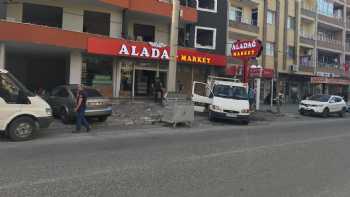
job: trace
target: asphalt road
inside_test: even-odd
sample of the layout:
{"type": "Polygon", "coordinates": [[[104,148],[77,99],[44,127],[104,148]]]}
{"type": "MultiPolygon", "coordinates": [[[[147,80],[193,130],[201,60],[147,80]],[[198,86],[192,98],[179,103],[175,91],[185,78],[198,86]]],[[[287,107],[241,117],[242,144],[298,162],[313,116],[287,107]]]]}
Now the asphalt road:
{"type": "Polygon", "coordinates": [[[16,143],[0,141],[0,197],[7,197],[79,197],[190,197],[194,196],[203,197],[344,197],[348,197],[350,193],[350,119],[341,119],[335,118],[327,119],[315,118],[308,121],[277,122],[264,125],[213,127],[198,130],[194,129],[161,129],[119,133],[111,131],[88,134],[69,134],[54,137],[44,136],[31,142],[16,143]]]}

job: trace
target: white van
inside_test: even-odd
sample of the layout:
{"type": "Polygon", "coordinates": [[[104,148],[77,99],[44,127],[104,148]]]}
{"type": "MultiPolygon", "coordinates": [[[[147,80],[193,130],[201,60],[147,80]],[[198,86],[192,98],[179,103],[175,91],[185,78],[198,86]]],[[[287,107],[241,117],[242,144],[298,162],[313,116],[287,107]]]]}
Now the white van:
{"type": "Polygon", "coordinates": [[[5,135],[14,141],[21,141],[31,139],[35,133],[39,128],[48,128],[52,121],[52,112],[50,106],[43,99],[36,95],[31,92],[24,86],[11,74],[7,70],[0,69],[0,129],[1,133],[5,135]]]}
{"type": "Polygon", "coordinates": [[[192,100],[194,103],[196,111],[201,112],[208,111],[209,120],[222,119],[229,119],[238,120],[245,124],[248,124],[250,119],[250,108],[247,91],[248,86],[236,79],[225,78],[209,76],[207,83],[197,82],[196,80],[193,84],[192,93],[192,100]]]}

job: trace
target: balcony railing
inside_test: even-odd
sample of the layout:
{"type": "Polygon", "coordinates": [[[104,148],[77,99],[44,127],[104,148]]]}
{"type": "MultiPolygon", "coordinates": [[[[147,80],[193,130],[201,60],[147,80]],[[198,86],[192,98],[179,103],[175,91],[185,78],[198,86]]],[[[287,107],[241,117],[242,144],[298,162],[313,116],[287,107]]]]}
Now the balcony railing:
{"type": "Polygon", "coordinates": [[[318,39],[318,46],[322,47],[323,48],[338,50],[343,50],[343,46],[342,41],[338,40],[325,40],[320,37],[318,39]]]}
{"type": "Polygon", "coordinates": [[[234,28],[242,30],[257,33],[255,34],[259,33],[259,27],[257,25],[257,21],[241,17],[238,17],[234,20],[230,19],[229,23],[232,28],[234,28]]]}
{"type": "Polygon", "coordinates": [[[322,14],[318,14],[319,20],[325,22],[329,23],[330,24],[336,25],[342,27],[344,27],[345,23],[344,25],[344,19],[340,17],[336,16],[331,16],[322,14]]]}
{"type": "Polygon", "coordinates": [[[304,44],[313,45],[315,44],[315,35],[312,33],[311,33],[301,30],[299,34],[300,36],[300,42],[304,44]]]}

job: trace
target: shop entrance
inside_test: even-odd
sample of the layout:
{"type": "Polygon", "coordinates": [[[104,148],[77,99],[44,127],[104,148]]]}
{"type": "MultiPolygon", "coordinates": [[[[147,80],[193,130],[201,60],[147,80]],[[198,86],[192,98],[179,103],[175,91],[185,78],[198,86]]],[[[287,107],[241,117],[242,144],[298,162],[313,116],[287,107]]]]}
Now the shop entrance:
{"type": "MultiPolygon", "coordinates": [[[[147,70],[136,70],[135,73],[135,96],[153,96],[154,94],[154,84],[157,77],[157,71],[147,70]]],[[[160,70],[159,74],[159,78],[162,84],[162,87],[165,88],[166,86],[166,72],[161,72],[160,70]]]]}

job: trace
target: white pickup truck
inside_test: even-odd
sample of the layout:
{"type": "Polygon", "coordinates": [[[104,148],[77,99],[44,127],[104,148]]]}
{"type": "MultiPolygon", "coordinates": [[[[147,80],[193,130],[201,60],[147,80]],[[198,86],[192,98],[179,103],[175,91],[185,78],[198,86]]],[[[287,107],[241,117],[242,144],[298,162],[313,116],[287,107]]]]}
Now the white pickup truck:
{"type": "Polygon", "coordinates": [[[245,124],[249,124],[250,118],[250,108],[247,91],[248,85],[240,82],[238,79],[225,78],[209,76],[207,83],[197,82],[196,80],[193,84],[192,93],[192,101],[194,102],[195,110],[201,112],[208,111],[208,116],[211,121],[218,119],[227,119],[238,120],[245,124]]]}

